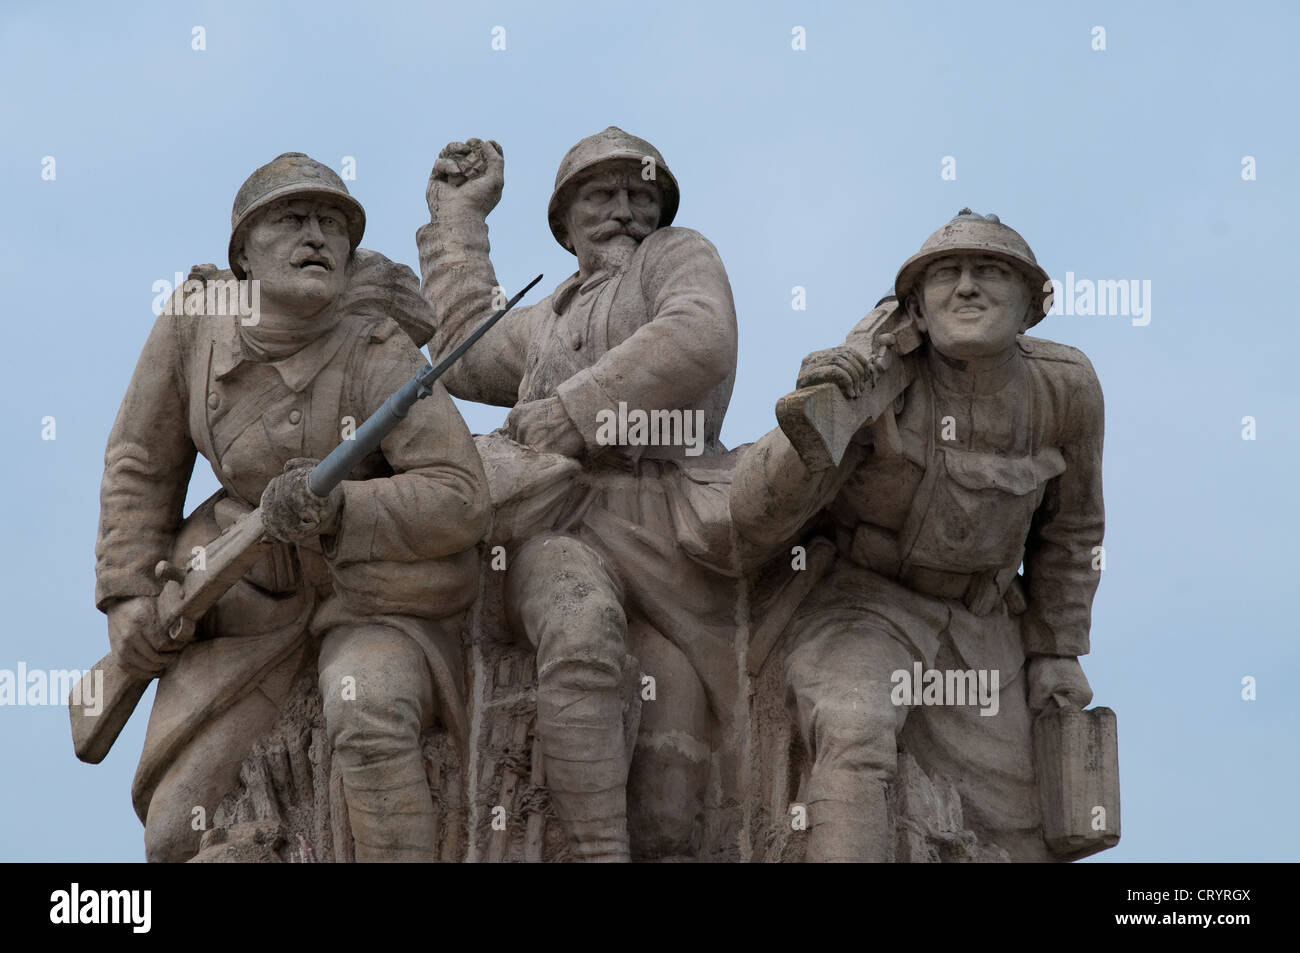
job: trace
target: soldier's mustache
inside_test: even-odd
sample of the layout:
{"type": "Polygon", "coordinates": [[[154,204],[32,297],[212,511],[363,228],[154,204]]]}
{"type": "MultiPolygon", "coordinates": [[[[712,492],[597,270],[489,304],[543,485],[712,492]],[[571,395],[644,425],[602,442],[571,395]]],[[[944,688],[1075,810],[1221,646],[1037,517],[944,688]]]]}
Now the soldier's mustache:
{"type": "Polygon", "coordinates": [[[589,233],[589,238],[595,242],[604,242],[621,235],[625,235],[639,242],[645,238],[651,233],[652,229],[635,223],[606,222],[595,228],[589,233]]]}

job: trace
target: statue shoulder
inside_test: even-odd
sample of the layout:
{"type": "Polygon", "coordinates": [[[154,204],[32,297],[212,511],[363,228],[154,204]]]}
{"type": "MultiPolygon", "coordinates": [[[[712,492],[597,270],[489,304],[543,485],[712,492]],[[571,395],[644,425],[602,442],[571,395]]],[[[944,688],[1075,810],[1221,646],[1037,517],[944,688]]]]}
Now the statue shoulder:
{"type": "Polygon", "coordinates": [[[665,255],[706,253],[720,260],[716,247],[702,234],[692,229],[679,226],[666,226],[653,231],[642,243],[642,248],[647,255],[665,255]]]}
{"type": "Polygon", "coordinates": [[[1061,374],[1088,377],[1095,379],[1096,375],[1091,362],[1083,351],[1068,345],[1046,339],[1022,335],[1017,338],[1021,353],[1031,361],[1063,366],[1048,371],[1061,374]]]}
{"type": "Polygon", "coordinates": [[[1101,386],[1093,366],[1085,353],[1079,349],[1054,341],[1022,335],[1017,339],[1020,351],[1051,389],[1059,392],[1065,401],[1100,414],[1103,404],[1101,386]]]}
{"type": "Polygon", "coordinates": [[[643,291],[670,286],[704,289],[714,298],[732,309],[730,281],[720,255],[714,245],[700,233],[688,228],[669,226],[655,230],[638,247],[634,265],[639,258],[643,291]]]}

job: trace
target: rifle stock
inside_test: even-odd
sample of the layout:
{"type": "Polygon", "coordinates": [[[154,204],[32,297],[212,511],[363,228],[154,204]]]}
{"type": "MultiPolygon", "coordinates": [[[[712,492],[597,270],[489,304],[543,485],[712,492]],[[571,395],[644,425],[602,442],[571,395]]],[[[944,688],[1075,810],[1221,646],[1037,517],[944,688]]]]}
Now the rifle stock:
{"type": "Polygon", "coordinates": [[[891,298],[867,315],[850,334],[846,342],[868,358],[875,372],[874,382],[858,398],[846,398],[835,384],[825,383],[800,388],[778,400],[776,414],[781,428],[809,470],[819,472],[839,465],[854,435],[862,428],[886,414],[915,377],[911,362],[902,359],[921,345],[921,337],[914,324],[891,298]]]}

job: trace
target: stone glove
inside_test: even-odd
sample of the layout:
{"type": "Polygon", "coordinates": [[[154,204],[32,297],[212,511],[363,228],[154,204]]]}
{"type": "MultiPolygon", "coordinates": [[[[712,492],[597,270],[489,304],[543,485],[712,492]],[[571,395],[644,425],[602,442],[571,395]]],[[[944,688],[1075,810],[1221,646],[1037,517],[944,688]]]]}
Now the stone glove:
{"type": "Polygon", "coordinates": [[[336,486],[327,497],[321,498],[311,491],[308,484],[311,469],[318,461],[306,458],[293,458],[285,464],[283,473],[270,481],[262,494],[260,505],[264,525],[269,536],[284,542],[299,543],[314,536],[334,534],[339,527],[344,498],[342,486],[336,486]]]}
{"type": "Polygon", "coordinates": [[[504,428],[508,435],[517,442],[539,452],[559,454],[568,457],[577,457],[586,448],[586,439],[569,417],[559,397],[549,397],[543,399],[516,404],[507,417],[504,428]]]}
{"type": "Polygon", "coordinates": [[[1038,711],[1048,708],[1053,696],[1061,696],[1068,704],[1083,708],[1092,701],[1093,693],[1077,657],[1033,656],[1028,661],[1028,703],[1031,710],[1038,711]]]}

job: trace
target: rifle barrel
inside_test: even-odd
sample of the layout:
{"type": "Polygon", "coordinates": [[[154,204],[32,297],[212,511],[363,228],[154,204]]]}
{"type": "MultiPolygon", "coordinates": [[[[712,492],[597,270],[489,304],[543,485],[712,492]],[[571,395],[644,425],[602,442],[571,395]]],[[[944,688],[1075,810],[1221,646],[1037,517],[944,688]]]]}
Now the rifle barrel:
{"type": "Polygon", "coordinates": [[[500,309],[486,319],[462,342],[435,366],[426,365],[386,400],[380,409],[366,419],[350,438],[344,440],[313,469],[308,481],[309,489],[318,496],[325,497],[347,477],[356,465],[377,449],[384,438],[394,430],[418,400],[431,395],[432,385],[533,288],[544,276],[539,274],[500,309]]]}

